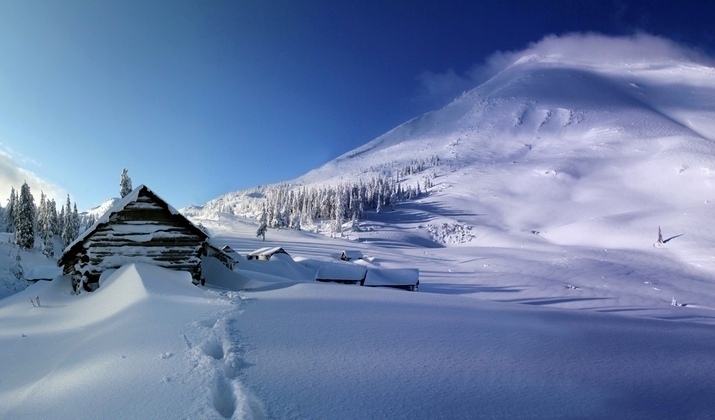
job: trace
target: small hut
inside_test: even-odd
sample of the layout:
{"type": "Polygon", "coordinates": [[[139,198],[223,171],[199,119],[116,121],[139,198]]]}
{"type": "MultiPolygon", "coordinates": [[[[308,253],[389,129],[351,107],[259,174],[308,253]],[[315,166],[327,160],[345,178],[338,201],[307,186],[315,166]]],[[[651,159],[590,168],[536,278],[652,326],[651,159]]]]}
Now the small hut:
{"type": "Polygon", "coordinates": [[[124,264],[135,262],[149,263],[170,269],[188,271],[197,282],[200,278],[200,254],[203,243],[207,240],[208,235],[192,223],[166,202],[145,186],[141,185],[135,189],[104,214],[97,222],[66,248],[57,264],[63,267],[63,274],[73,276],[73,285],[77,291],[81,284],[87,290],[93,290],[98,287],[99,277],[104,270],[120,268],[124,264]]]}
{"type": "Polygon", "coordinates": [[[341,253],[340,259],[344,261],[351,261],[363,259],[363,255],[360,251],[354,250],[346,250],[341,253]]]}
{"type": "Polygon", "coordinates": [[[415,268],[381,269],[369,269],[363,281],[361,281],[361,285],[371,287],[387,287],[403,289],[411,291],[417,291],[419,287],[419,269],[415,268]]]}
{"type": "Polygon", "coordinates": [[[224,266],[231,270],[233,270],[236,265],[239,264],[239,259],[240,257],[230,246],[226,245],[220,248],[210,243],[210,241],[205,241],[202,247],[202,251],[201,255],[215,258],[221,262],[224,266]]]}
{"type": "Polygon", "coordinates": [[[352,264],[334,262],[336,263],[325,263],[318,268],[315,278],[316,281],[321,282],[332,282],[346,284],[356,284],[365,280],[367,269],[363,266],[352,264]]]}
{"type": "Polygon", "coordinates": [[[271,257],[276,254],[282,254],[289,255],[283,248],[279,247],[264,247],[266,248],[261,248],[254,251],[248,254],[247,257],[248,260],[270,260],[271,257]]]}

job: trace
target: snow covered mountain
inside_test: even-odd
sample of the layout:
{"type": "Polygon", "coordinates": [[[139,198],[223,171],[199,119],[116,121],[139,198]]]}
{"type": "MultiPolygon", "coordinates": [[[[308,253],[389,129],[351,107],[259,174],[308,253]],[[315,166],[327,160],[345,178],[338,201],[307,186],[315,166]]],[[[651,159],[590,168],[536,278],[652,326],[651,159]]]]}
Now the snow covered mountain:
{"type": "MultiPolygon", "coordinates": [[[[431,265],[420,266],[425,282],[449,280],[464,287],[487,287],[479,293],[480,298],[504,300],[503,287],[520,289],[525,284],[546,287],[557,306],[584,308],[570,297],[562,299],[565,287],[593,300],[590,309],[605,310],[616,300],[640,301],[642,314],[651,313],[649,308],[669,304],[675,295],[706,311],[698,315],[709,319],[709,296],[715,297],[715,257],[712,252],[715,247],[715,142],[715,68],[688,60],[579,60],[549,55],[528,55],[516,60],[483,84],[467,92],[442,109],[420,116],[288,183],[294,189],[323,187],[381,176],[398,177],[403,185],[428,184],[428,194],[401,203],[392,211],[366,213],[365,219],[343,230],[340,236],[353,242],[393,248],[411,249],[440,260],[444,271],[428,278],[431,265]],[[682,279],[673,289],[661,287],[670,278],[682,279]],[[405,175],[404,169],[416,161],[425,164],[405,175]]],[[[220,221],[225,213],[256,219],[269,186],[227,194],[186,213],[198,219],[220,221]]],[[[529,293],[518,292],[510,300],[529,301],[529,293]]]]}
{"type": "Polygon", "coordinates": [[[104,215],[108,210],[115,206],[115,204],[121,199],[117,197],[114,197],[107,200],[101,204],[81,213],[80,216],[85,219],[91,217],[98,219],[104,215]]]}
{"type": "MultiPolygon", "coordinates": [[[[404,178],[403,182],[417,183],[431,177],[430,195],[413,210],[423,213],[421,218],[472,226],[477,245],[523,242],[523,233],[538,233],[540,240],[560,244],[630,247],[654,242],[659,224],[672,233],[690,232],[683,240],[704,240],[696,226],[707,224],[714,191],[712,183],[715,166],[715,92],[711,87],[715,78],[715,69],[688,61],[664,61],[587,63],[557,57],[532,55],[521,58],[485,83],[466,93],[442,109],[422,115],[289,183],[296,186],[322,186],[382,175],[393,176],[406,165],[439,157],[440,164],[404,178]],[[595,229],[609,233],[595,237],[591,234],[595,229]]],[[[255,218],[258,206],[246,204],[262,200],[261,188],[227,194],[206,204],[202,209],[188,209],[189,214],[206,217],[221,211],[255,218]]]]}

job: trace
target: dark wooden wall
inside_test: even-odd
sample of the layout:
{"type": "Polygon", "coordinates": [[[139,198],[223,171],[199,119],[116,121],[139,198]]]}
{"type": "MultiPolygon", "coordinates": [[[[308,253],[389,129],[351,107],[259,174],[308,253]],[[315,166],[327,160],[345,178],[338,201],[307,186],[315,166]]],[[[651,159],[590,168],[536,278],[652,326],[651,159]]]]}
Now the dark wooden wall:
{"type": "Polygon", "coordinates": [[[124,209],[111,215],[107,223],[101,224],[79,245],[74,247],[65,258],[64,273],[79,277],[86,275],[90,283],[97,282],[102,271],[109,269],[116,269],[129,262],[147,262],[167,268],[188,271],[197,279],[200,275],[200,252],[201,246],[206,238],[182,216],[171,212],[150,196],[139,194],[137,200],[128,204],[124,209]]]}

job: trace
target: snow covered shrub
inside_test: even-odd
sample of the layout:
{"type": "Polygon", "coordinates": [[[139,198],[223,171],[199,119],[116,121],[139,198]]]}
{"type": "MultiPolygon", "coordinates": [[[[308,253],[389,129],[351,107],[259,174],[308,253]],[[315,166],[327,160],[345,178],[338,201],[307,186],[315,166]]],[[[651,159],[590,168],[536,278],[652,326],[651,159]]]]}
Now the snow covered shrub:
{"type": "Polygon", "coordinates": [[[11,295],[23,290],[27,287],[27,283],[24,277],[24,271],[21,264],[21,258],[19,248],[15,258],[15,262],[12,266],[8,267],[2,272],[0,280],[0,299],[11,295]]]}
{"type": "Polygon", "coordinates": [[[0,299],[7,297],[23,290],[27,287],[26,281],[24,279],[18,280],[13,273],[11,273],[10,269],[5,269],[0,275],[0,299]]]}
{"type": "Polygon", "coordinates": [[[441,225],[436,225],[428,224],[428,230],[433,240],[438,243],[443,244],[458,244],[470,242],[475,238],[474,234],[472,232],[472,226],[455,223],[444,223],[441,225]]]}

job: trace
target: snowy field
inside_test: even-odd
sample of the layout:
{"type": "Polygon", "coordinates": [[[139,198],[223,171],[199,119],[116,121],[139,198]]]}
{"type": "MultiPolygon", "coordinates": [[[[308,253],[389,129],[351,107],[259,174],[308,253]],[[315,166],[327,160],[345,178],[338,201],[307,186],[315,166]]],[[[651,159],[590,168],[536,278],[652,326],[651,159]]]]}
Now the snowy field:
{"type": "Polygon", "coordinates": [[[298,281],[303,266],[282,260],[240,262],[247,268],[231,272],[212,261],[205,266],[210,284],[202,288],[194,287],[187,276],[146,265],[129,265],[107,277],[97,292],[72,296],[68,279],[37,284],[0,302],[2,375],[0,379],[0,418],[599,418],[710,418],[715,400],[715,376],[713,312],[702,304],[712,299],[712,290],[682,296],[686,306],[671,306],[671,295],[705,281],[695,276],[688,278],[676,269],[668,270],[667,248],[638,253],[571,251],[535,248],[522,251],[468,247],[423,249],[399,243],[400,231],[383,230],[392,243],[330,239],[314,234],[284,230],[270,232],[266,243],[252,238],[256,224],[227,216],[218,221],[202,220],[217,240],[242,253],[266,245],[280,245],[306,266],[330,260],[348,245],[374,257],[373,263],[383,267],[419,267],[422,274],[420,292],[298,281]],[[39,296],[42,307],[33,307],[28,300],[39,296]]]}

